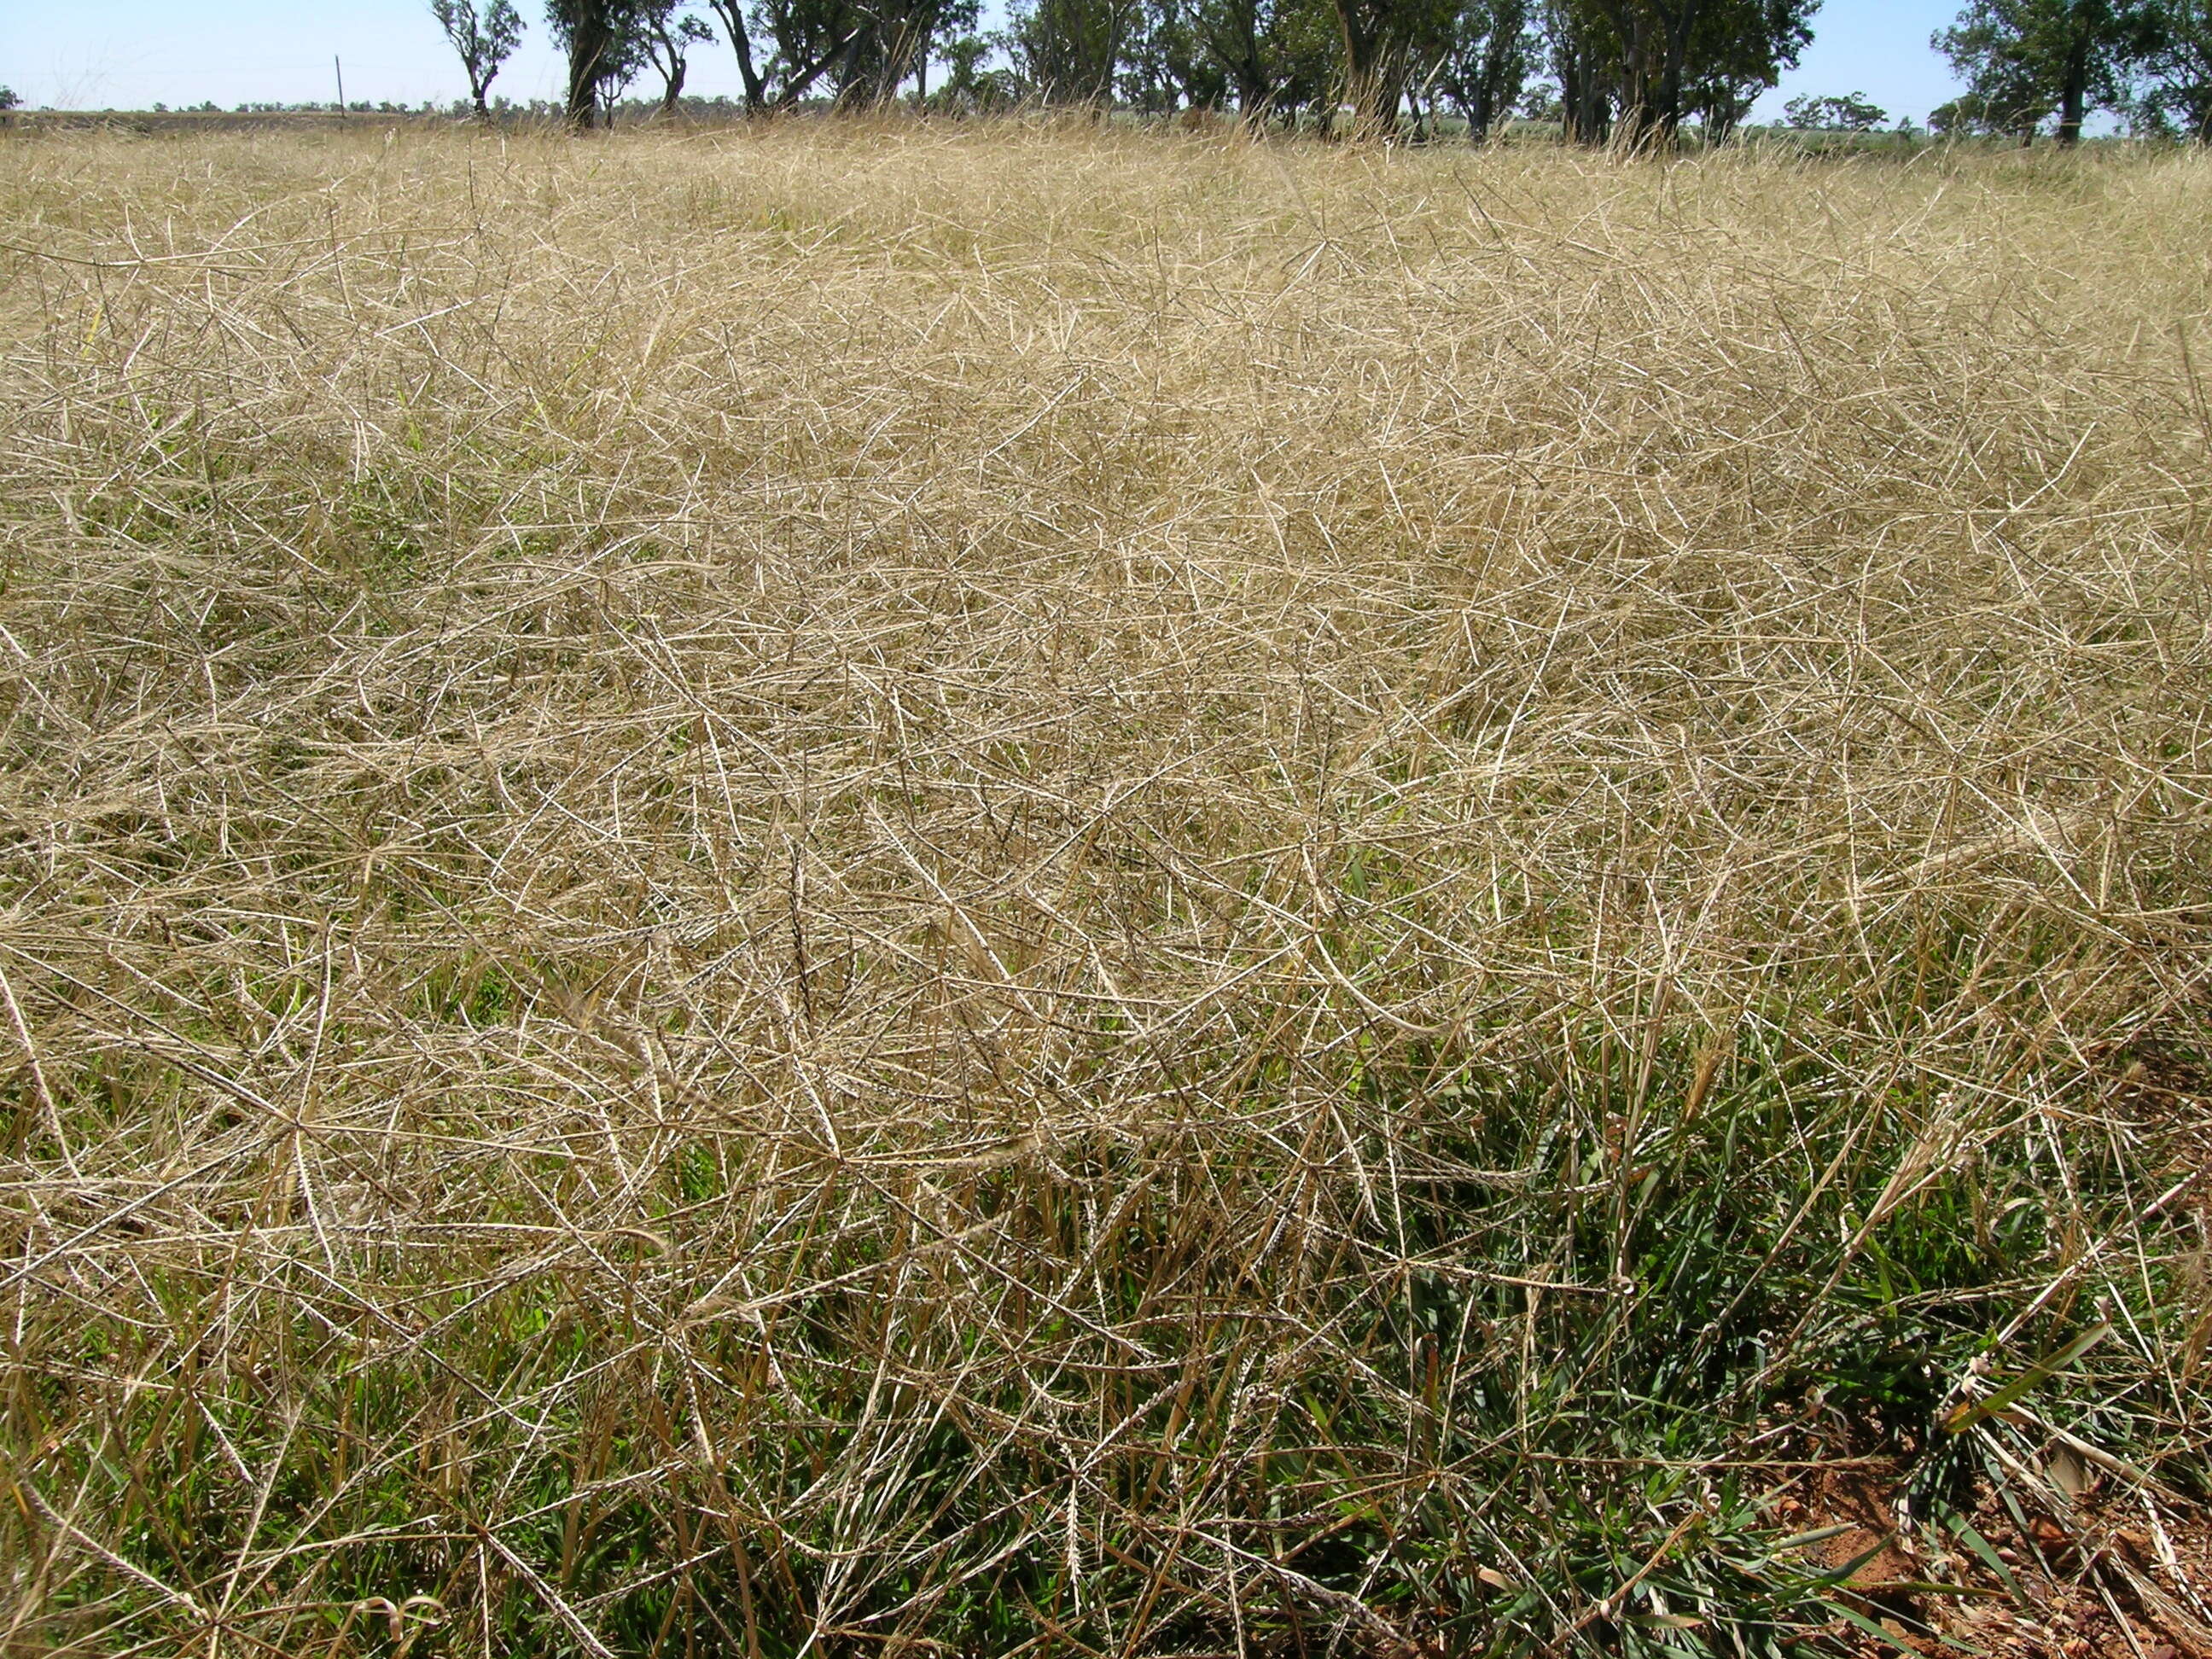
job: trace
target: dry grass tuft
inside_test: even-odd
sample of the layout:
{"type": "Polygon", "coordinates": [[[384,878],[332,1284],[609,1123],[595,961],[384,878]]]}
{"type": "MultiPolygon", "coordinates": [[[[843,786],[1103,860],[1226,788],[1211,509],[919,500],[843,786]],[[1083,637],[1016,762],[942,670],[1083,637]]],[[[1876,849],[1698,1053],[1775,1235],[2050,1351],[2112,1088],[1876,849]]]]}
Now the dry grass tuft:
{"type": "Polygon", "coordinates": [[[2053,1556],[2148,1645],[2212,1620],[2175,1549],[2205,1485],[2209,581],[2211,163],[2189,156],[1823,163],[1751,155],[1629,168],[1546,151],[1384,155],[1042,128],[890,125],[578,142],[438,134],[0,139],[1,1101],[0,1651],[254,1653],[1771,1652],[1790,1631],[1943,1625],[1953,1601],[1787,1540],[1807,1466],[1867,1470],[1916,1579],[1996,1582],[1977,1515],[2071,1528],[2122,1511],[2143,1547],[2053,1556]]]}

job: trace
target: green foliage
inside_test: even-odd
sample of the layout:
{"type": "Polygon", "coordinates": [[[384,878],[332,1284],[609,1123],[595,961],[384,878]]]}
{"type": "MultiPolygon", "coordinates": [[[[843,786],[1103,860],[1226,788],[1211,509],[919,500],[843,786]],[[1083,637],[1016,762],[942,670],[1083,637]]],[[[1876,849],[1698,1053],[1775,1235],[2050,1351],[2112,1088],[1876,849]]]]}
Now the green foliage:
{"type": "Polygon", "coordinates": [[[1546,23],[1555,73],[1561,83],[1568,137],[1601,143],[1616,130],[1633,148],[1670,143],[1679,124],[1689,114],[1702,115],[1709,139],[1723,138],[1737,125],[1756,96],[1796,64],[1811,37],[1811,21],[1820,0],[1550,0],[1546,23]]]}
{"type": "Polygon", "coordinates": [[[938,58],[953,61],[953,82],[939,107],[976,107],[990,95],[989,75],[981,67],[983,53],[955,48],[971,37],[979,16],[977,0],[708,0],[736,56],[749,110],[792,106],[821,87],[845,107],[867,107],[888,103],[910,79],[926,100],[929,70],[938,58]]]}
{"type": "Polygon", "coordinates": [[[568,58],[568,82],[566,107],[570,123],[582,127],[611,119],[623,92],[648,67],[660,63],[669,87],[663,106],[672,105],[683,85],[684,54],[690,44],[712,36],[696,19],[677,20],[675,15],[684,0],[546,0],[546,20],[551,34],[568,58]]]}
{"type": "Polygon", "coordinates": [[[1226,92],[1249,122],[1277,118],[1294,122],[1334,97],[1338,84],[1340,43],[1336,17],[1329,0],[1195,0],[1190,27],[1207,55],[1220,70],[1226,92]]]}
{"type": "Polygon", "coordinates": [[[486,113],[486,93],[500,68],[519,46],[525,26],[513,0],[429,0],[429,9],[459,55],[468,79],[473,106],[480,115],[486,113]]]}
{"type": "Polygon", "coordinates": [[[902,85],[920,70],[939,41],[973,29],[977,12],[973,3],[950,8],[939,0],[855,0],[843,6],[840,27],[842,40],[828,77],[841,106],[867,107],[888,103],[896,97],[902,85]]]}
{"type": "Polygon", "coordinates": [[[1953,25],[1934,35],[1932,44],[1948,58],[1968,89],[1931,116],[1931,125],[1942,132],[1975,131],[2028,137],[2055,115],[2058,141],[2064,145],[2078,143],[2085,118],[2091,110],[2124,108],[2130,100],[2129,76],[2150,46],[2152,15],[2141,0],[1972,0],[1953,25]]]}
{"type": "Polygon", "coordinates": [[[1537,43],[1528,0],[1466,0],[1446,11],[1440,39],[1422,42],[1419,59],[1437,64],[1431,79],[1468,124],[1470,138],[1480,143],[1508,118],[1519,100],[1536,57],[1537,43]]]}
{"type": "MultiPolygon", "coordinates": [[[[1269,1545],[1296,1573],[1249,1587],[1240,1617],[1287,1641],[1310,1620],[1433,1631],[1470,1651],[1765,1652],[1818,1630],[1842,1576],[1795,1551],[1758,1494],[1734,1474],[1697,1473],[1728,1462],[1778,1401],[1805,1401],[1808,1439],[1925,1462],[1930,1502],[1958,1484],[1942,1419],[1992,1330],[1981,1296],[2034,1273],[2048,1242],[2034,1226],[1978,1240],[1961,1219],[1988,1170],[1925,1184],[1915,1201],[1869,1223],[1899,1167],[1868,1159],[1858,1178],[1813,1203],[1784,1174],[1802,1161],[1837,1167],[1869,1135],[1899,1145],[1927,1132],[1929,1103],[1894,1102],[1872,1126],[1809,1076],[1802,1092],[1778,1089],[1748,1054],[1694,1124],[1678,1096],[1654,1097],[1644,1115],[1653,1165],[1617,1186],[1621,1148],[1604,1116],[1475,1073],[1372,1082],[1345,1123],[1363,1160],[1393,1157],[1440,1176],[1391,1194],[1386,1214],[1345,1158],[1333,1176],[1300,1175],[1263,1140],[1126,1143],[1057,1170],[1036,1160],[1001,1164],[977,1205],[987,1241],[952,1254],[944,1290],[984,1269],[995,1290],[994,1322],[975,1325],[956,1296],[896,1288],[922,1242],[870,1189],[827,1164],[790,1172],[791,1221],[748,1247],[755,1281],[820,1287],[774,1298],[756,1317],[706,1304],[677,1317],[643,1287],[678,1241],[710,1236],[757,1148],[735,1137],[695,1138],[665,1162],[679,1212],[592,1243],[601,1272],[488,1281],[422,1263],[384,1279],[375,1303],[406,1310],[404,1341],[372,1310],[335,1328],[302,1315],[264,1338],[254,1370],[190,1372],[184,1392],[129,1395],[112,1407],[104,1456],[72,1428],[78,1407],[58,1386],[18,1404],[19,1443],[43,1437],[36,1478],[45,1489],[96,1494],[128,1565],[164,1583],[202,1583],[254,1569],[279,1605],[380,1602],[433,1622],[462,1604],[509,1642],[568,1652],[579,1606],[616,1652],[646,1652],[672,1616],[720,1652],[749,1620],[766,1651],[793,1651],[821,1619],[1001,1651],[1042,1613],[1075,1632],[1180,1553],[1195,1571],[1214,1550],[1148,1519],[1170,1492],[1234,1550],[1269,1545]],[[1242,1285],[1211,1242],[1243,1236],[1279,1188],[1303,1190],[1330,1241],[1309,1275],[1242,1285]],[[809,1501],[823,1486],[865,1487],[878,1538],[902,1540],[836,1576],[836,1509],[809,1501]],[[1034,1391],[1121,1426],[1073,1480],[1034,1391]],[[431,1518],[497,1484],[507,1508],[494,1544],[431,1518]],[[1096,1281],[1081,1321],[1063,1316],[1057,1286],[1076,1262],[1096,1281]],[[544,1403],[523,1416],[472,1401],[460,1377],[544,1403]],[[1325,1348],[1271,1334],[1276,1320],[1330,1337],[1325,1348]]],[[[160,1358],[128,1325],[80,1323],[73,1363],[102,1373],[142,1368],[160,1358]]],[[[164,1609],[127,1578],[107,1577],[111,1630],[163,1629],[164,1609]]],[[[216,1304],[219,1281],[189,1273],[159,1287],[186,1322],[216,1304]]],[[[2089,1168],[2077,1196],[2100,1221],[2130,1200],[2089,1168]]],[[[2100,1279],[2146,1331],[2164,1328],[2156,1297],[2100,1279]]],[[[2078,1338],[1992,1400],[2009,1402],[2087,1349],[2078,1338]]],[[[1227,1608],[1183,1613],[1180,1639],[1223,1639],[1227,1608]]],[[[485,980],[465,1017],[475,1024],[519,1017],[485,980]]],[[[1669,1091],[1687,1085],[1694,1054],[1662,1066],[1669,1091]]],[[[2096,1431],[2108,1443],[2131,1437],[2121,1413],[2096,1431]]]]}
{"type": "Polygon", "coordinates": [[[929,106],[951,114],[979,113],[1010,106],[1018,102],[1021,93],[1011,71],[985,67],[997,51],[994,39],[972,33],[947,34],[934,54],[945,72],[936,90],[929,95],[929,106]]]}
{"type": "Polygon", "coordinates": [[[644,0],[632,25],[637,35],[637,55],[659,75],[664,87],[658,106],[664,114],[677,107],[687,80],[690,54],[694,46],[714,43],[714,30],[702,19],[685,8],[689,0],[644,0]]]}
{"type": "Polygon", "coordinates": [[[623,84],[635,73],[634,64],[624,70],[617,45],[626,23],[635,19],[632,0],[546,0],[544,17],[550,33],[568,61],[568,86],[566,106],[571,122],[587,126],[597,118],[604,87],[623,84]]]}
{"type": "Polygon", "coordinates": [[[1218,109],[1230,101],[1230,82],[1223,64],[1206,46],[1200,0],[1146,0],[1139,12],[1134,37],[1125,52],[1117,80],[1118,98],[1124,106],[1140,113],[1156,115],[1180,110],[1218,109]]]}
{"type": "Polygon", "coordinates": [[[1019,82],[1030,94],[1045,104],[1104,106],[1111,98],[1118,75],[1135,42],[1143,37],[1145,14],[1139,0],[1013,0],[1000,40],[1019,82]]]}
{"type": "Polygon", "coordinates": [[[1784,105],[1788,125],[1801,131],[1826,131],[1855,133],[1874,131],[1887,120],[1887,112],[1856,92],[1843,96],[1804,94],[1791,99],[1784,105]]]}
{"type": "Polygon", "coordinates": [[[2198,143],[2212,143],[2212,4],[2206,0],[2148,0],[2145,46],[2141,63],[2142,83],[2130,112],[2147,131],[2177,134],[2198,143]]]}

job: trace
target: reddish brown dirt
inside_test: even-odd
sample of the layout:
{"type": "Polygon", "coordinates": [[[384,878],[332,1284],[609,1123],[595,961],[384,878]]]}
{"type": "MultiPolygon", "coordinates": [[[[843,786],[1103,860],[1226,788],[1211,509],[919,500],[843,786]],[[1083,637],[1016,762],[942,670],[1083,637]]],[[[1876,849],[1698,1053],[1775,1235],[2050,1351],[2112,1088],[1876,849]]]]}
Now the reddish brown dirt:
{"type": "Polygon", "coordinates": [[[1961,1644],[2003,1659],[2212,1659],[2212,1516],[2165,1508],[2154,1521],[2139,1499],[2104,1482],[2069,1504],[2023,1510],[2025,1528],[1994,1492],[1979,1492],[1972,1522],[2004,1568],[2002,1573],[1963,1543],[1935,1555],[1920,1555],[1895,1531],[1896,1517],[1879,1470],[1857,1468],[1822,1474],[1778,1504],[1784,1520],[1808,1530],[1838,1525],[1849,1529],[1808,1549],[1808,1554],[1832,1568],[1865,1557],[1849,1578],[1855,1608],[1878,1625],[1890,1638],[1885,1643],[1841,1620],[1829,1632],[1840,1650],[1857,1655],[1960,1652],[1961,1644]],[[1935,1591],[1936,1584],[1955,1586],[1959,1594],[1935,1591]]]}

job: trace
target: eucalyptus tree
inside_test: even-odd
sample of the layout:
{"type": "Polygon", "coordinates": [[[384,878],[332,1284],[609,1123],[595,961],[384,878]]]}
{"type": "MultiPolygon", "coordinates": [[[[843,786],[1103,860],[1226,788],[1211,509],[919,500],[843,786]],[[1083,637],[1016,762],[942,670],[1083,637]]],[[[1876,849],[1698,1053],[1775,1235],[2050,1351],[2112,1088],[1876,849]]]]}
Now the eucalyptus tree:
{"type": "Polygon", "coordinates": [[[1413,100],[1419,130],[1429,128],[1439,94],[1459,111],[1479,142],[1518,100],[1534,58],[1528,0],[1334,0],[1340,45],[1340,75],[1332,103],[1349,104],[1355,135],[1387,136],[1396,130],[1404,103],[1413,100]]]}
{"type": "Polygon", "coordinates": [[[1295,121],[1304,110],[1328,106],[1338,86],[1339,28],[1332,0],[1197,0],[1194,27],[1206,52],[1225,77],[1243,121],[1253,126],[1277,118],[1295,121]]]}
{"type": "Polygon", "coordinates": [[[1719,145],[1729,140],[1749,114],[1761,92],[1771,84],[1761,79],[1744,79],[1725,75],[1710,75],[1693,82],[1684,92],[1685,117],[1694,116],[1699,122],[1703,141],[1709,145],[1719,145]]]}
{"type": "Polygon", "coordinates": [[[663,115],[674,112],[682,96],[688,74],[690,52],[696,46],[714,44],[714,31],[704,21],[684,7],[684,0],[648,0],[641,9],[635,25],[645,57],[662,79],[663,91],[659,107],[663,115]]]}
{"type": "Polygon", "coordinates": [[[1447,13],[1441,53],[1434,75],[1435,84],[1468,124],[1469,141],[1482,143],[1517,104],[1534,62],[1537,45],[1528,0],[1462,0],[1447,13]]]}
{"type": "Polygon", "coordinates": [[[747,112],[757,113],[768,107],[768,83],[755,57],[752,34],[748,24],[744,0],[708,0],[712,10],[724,25],[725,34],[735,54],[743,87],[747,112]]]}
{"type": "Polygon", "coordinates": [[[2146,85],[2134,112],[2151,131],[2177,131],[2197,144],[2212,143],[2212,0],[2153,0],[2142,66],[2146,85]]]}
{"type": "Polygon", "coordinates": [[[1735,125],[1759,90],[1775,84],[1783,70],[1794,66],[1811,36],[1810,22],[1820,0],[1549,0],[1543,20],[1556,75],[1561,84],[1565,133],[1571,142],[1613,143],[1638,152],[1670,147],[1686,114],[1703,114],[1711,137],[1717,118],[1723,131],[1735,125]]]}
{"type": "Polygon", "coordinates": [[[601,118],[601,107],[633,79],[644,63],[643,19],[647,0],[546,0],[547,27],[567,58],[566,118],[578,130],[589,130],[601,118]]]}
{"type": "Polygon", "coordinates": [[[977,113],[1017,102],[1018,95],[1009,71],[986,68],[986,63],[997,51],[994,40],[975,32],[973,21],[966,33],[951,31],[934,50],[946,69],[943,82],[934,93],[925,91],[925,100],[930,108],[962,115],[977,113]]]}
{"type": "Polygon", "coordinates": [[[974,0],[955,4],[947,0],[848,0],[847,37],[830,70],[839,106],[846,108],[866,108],[890,103],[910,78],[926,93],[927,60],[940,39],[973,28],[977,11],[974,0]]]}
{"type": "Polygon", "coordinates": [[[1966,94],[1947,109],[1948,125],[2013,133],[2027,142],[2045,119],[2056,116],[2056,137],[2062,147],[2078,144],[2088,113],[2094,109],[2122,109],[2130,106],[2132,73],[2152,56],[2157,36],[2157,14],[2142,0],[1971,0],[1953,25],[1931,39],[1966,84],[1966,94]]]}
{"type": "Polygon", "coordinates": [[[1279,81],[1262,42],[1267,28],[1263,15],[1273,9],[1262,0],[1199,0],[1194,29],[1207,53],[1222,70],[1243,120],[1256,125],[1275,110],[1279,81]]]}
{"type": "Polygon", "coordinates": [[[526,26],[512,0],[429,0],[429,10],[458,54],[468,81],[473,109],[479,118],[488,118],[487,90],[501,66],[518,47],[526,26]]]}
{"type": "Polygon", "coordinates": [[[1698,116],[1707,143],[1724,142],[1747,115],[1760,94],[1777,86],[1784,72],[1796,68],[1812,38],[1811,19],[1819,0],[1729,0],[1706,11],[1692,46],[1681,113],[1698,116]]]}
{"type": "Polygon", "coordinates": [[[1670,146],[1694,91],[1711,76],[1722,76],[1736,84],[1753,80],[1771,85],[1782,69],[1793,65],[1810,36],[1809,21],[1819,0],[1595,0],[1618,45],[1618,128],[1615,141],[1633,150],[1670,146]]]}
{"type": "Polygon", "coordinates": [[[916,105],[927,106],[931,97],[929,71],[933,62],[944,61],[961,97],[969,94],[980,58],[988,55],[989,48],[975,33],[981,20],[981,0],[937,0],[930,21],[921,35],[913,62],[916,105]]]}
{"type": "Polygon", "coordinates": [[[1805,94],[1789,100],[1784,109],[1788,126],[1796,130],[1862,133],[1875,131],[1888,120],[1887,112],[1858,92],[1841,96],[1805,94]]]}
{"type": "Polygon", "coordinates": [[[866,20],[848,0],[759,0],[749,16],[744,0],[708,0],[736,55],[748,110],[755,113],[793,106],[826,76],[830,76],[866,20]]]}
{"type": "Polygon", "coordinates": [[[1577,0],[1544,0],[1540,26],[1548,52],[1550,70],[1559,88],[1559,112],[1563,141],[1571,144],[1595,146],[1605,144],[1610,137],[1615,109],[1619,53],[1608,23],[1590,4],[1577,0]]]}
{"type": "Polygon", "coordinates": [[[1395,132],[1413,65],[1413,46],[1427,9],[1421,0],[1334,0],[1340,40],[1340,78],[1337,102],[1350,106],[1352,136],[1365,138],[1382,137],[1395,132]]]}
{"type": "Polygon", "coordinates": [[[1083,105],[1103,109],[1110,101],[1125,56],[1142,22],[1137,0],[1014,0],[1002,40],[1021,82],[1030,94],[1048,105],[1083,105]]]}
{"type": "Polygon", "coordinates": [[[1200,0],[1140,0],[1133,33],[1125,50],[1116,86],[1121,102],[1137,112],[1154,115],[1180,110],[1219,109],[1231,100],[1232,89],[1227,68],[1209,48],[1200,0]]]}

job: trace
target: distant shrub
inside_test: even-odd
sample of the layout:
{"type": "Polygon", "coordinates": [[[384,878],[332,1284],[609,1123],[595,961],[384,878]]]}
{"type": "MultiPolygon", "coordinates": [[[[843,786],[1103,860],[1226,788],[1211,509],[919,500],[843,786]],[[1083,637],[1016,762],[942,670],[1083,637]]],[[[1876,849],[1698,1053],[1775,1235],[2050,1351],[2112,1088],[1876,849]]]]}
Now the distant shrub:
{"type": "Polygon", "coordinates": [[[1788,100],[1784,106],[1789,126],[1802,131],[1820,130],[1864,132],[1877,129],[1887,120],[1887,112],[1868,100],[1861,92],[1840,97],[1803,95],[1788,100]]]}

